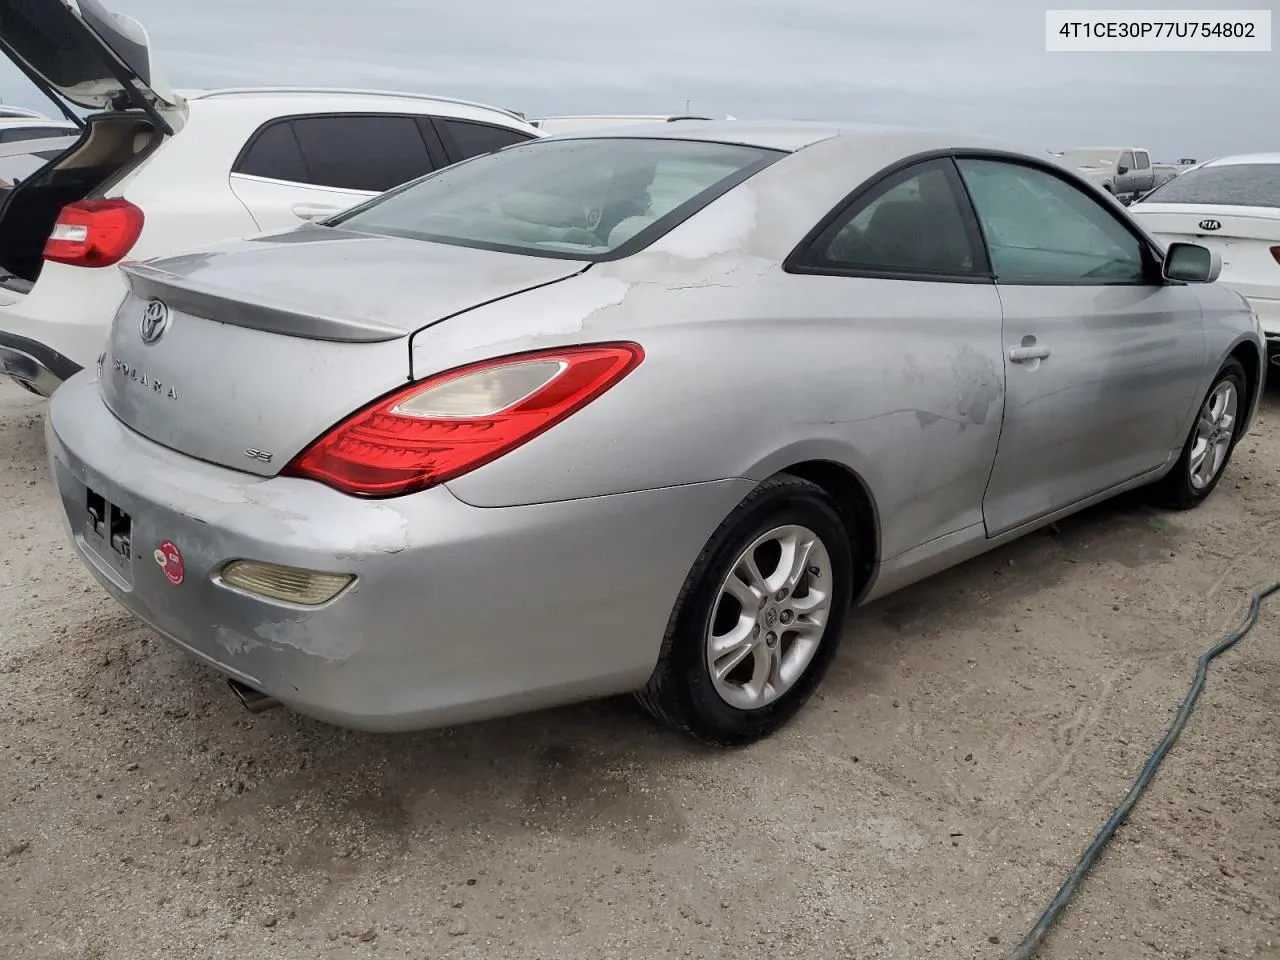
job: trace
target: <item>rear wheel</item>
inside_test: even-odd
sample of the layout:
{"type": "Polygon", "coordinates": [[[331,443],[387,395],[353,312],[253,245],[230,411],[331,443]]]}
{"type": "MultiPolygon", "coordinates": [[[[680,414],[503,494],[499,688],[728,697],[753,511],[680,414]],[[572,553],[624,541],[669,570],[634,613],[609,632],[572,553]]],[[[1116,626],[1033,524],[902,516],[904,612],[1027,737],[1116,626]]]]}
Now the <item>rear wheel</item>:
{"type": "Polygon", "coordinates": [[[1240,426],[1245,412],[1247,375],[1241,363],[1232,357],[1223,365],[1203,401],[1177,464],[1154,488],[1157,501],[1171,509],[1188,509],[1197,506],[1205,500],[1219,482],[1240,434],[1240,426]]]}
{"type": "Polygon", "coordinates": [[[832,500],[819,486],[786,474],[762,482],[721,524],[696,561],[677,600],[654,674],[637,698],[651,714],[702,741],[719,746],[740,745],[767,737],[788,721],[811,695],[836,653],[850,599],[853,548],[832,500]]]}

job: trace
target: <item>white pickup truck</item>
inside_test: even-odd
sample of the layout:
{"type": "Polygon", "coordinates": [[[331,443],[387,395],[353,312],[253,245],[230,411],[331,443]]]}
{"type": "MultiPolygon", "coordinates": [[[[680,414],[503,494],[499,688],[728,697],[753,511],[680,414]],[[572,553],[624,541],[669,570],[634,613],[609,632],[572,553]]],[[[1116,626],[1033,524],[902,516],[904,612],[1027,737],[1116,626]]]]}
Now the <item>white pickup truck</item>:
{"type": "Polygon", "coordinates": [[[1146,149],[1134,147],[1098,147],[1067,150],[1058,158],[1060,162],[1123,202],[1131,202],[1177,175],[1179,166],[1171,164],[1153,164],[1146,149]]]}

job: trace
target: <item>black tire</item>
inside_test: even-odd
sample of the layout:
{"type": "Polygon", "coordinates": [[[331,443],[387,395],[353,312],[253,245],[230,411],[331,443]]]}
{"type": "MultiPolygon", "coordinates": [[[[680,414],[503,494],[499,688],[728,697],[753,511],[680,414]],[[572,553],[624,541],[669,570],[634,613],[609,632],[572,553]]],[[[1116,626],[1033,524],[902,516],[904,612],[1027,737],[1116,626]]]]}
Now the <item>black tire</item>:
{"type": "Polygon", "coordinates": [[[1178,460],[1168,474],[1154,485],[1152,492],[1154,501],[1168,509],[1184,510],[1196,507],[1204,501],[1216,487],[1225,472],[1236,444],[1240,437],[1240,428],[1245,416],[1248,393],[1247,374],[1242,364],[1234,356],[1225,362],[1197,409],[1196,420],[1192,425],[1178,460]],[[1197,487],[1191,483],[1191,460],[1201,413],[1211,397],[1223,382],[1233,381],[1237,394],[1237,411],[1228,448],[1221,466],[1215,476],[1205,486],[1197,487]]]}
{"type": "MultiPolygon", "coordinates": [[[[686,579],[672,613],[655,670],[644,689],[635,694],[639,702],[653,716],[706,744],[723,747],[743,745],[765,738],[785,724],[803,706],[825,674],[837,652],[851,600],[853,549],[834,502],[821,487],[796,477],[780,474],[760,484],[728,515],[704,547],[686,579]],[[827,551],[831,568],[831,600],[825,628],[810,661],[788,689],[767,705],[752,710],[733,706],[717,692],[707,661],[706,642],[723,584],[741,555],[755,540],[779,526],[799,524],[815,534],[827,551]]],[[[785,646],[783,632],[779,630],[779,649],[785,646]]]]}

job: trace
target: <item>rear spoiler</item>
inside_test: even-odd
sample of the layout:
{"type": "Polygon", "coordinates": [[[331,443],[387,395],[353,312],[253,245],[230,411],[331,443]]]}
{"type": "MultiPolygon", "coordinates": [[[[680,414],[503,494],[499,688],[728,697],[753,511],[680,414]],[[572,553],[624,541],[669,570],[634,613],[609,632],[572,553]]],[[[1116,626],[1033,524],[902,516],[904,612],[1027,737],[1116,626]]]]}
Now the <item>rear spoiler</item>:
{"type": "Polygon", "coordinates": [[[320,316],[309,312],[303,313],[275,304],[263,296],[248,301],[242,291],[229,292],[159,268],[141,260],[120,266],[131,293],[140,298],[161,300],[172,309],[232,325],[306,339],[362,343],[384,342],[405,337],[405,331],[399,327],[356,316],[320,316]]]}

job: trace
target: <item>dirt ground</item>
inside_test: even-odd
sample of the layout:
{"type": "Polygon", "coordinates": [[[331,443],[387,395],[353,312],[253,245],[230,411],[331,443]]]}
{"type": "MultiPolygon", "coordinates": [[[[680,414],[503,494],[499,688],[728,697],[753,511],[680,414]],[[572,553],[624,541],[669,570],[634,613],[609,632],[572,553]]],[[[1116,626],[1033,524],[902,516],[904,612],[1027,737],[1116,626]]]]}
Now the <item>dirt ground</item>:
{"type": "MultiPolygon", "coordinates": [[[[1280,576],[1280,390],[1273,390],[1217,493],[1197,512],[1157,514],[1133,498],[1092,511],[855,613],[840,657],[816,699],[781,736],[741,752],[707,752],[646,720],[624,700],[421,734],[386,737],[342,732],[279,709],[253,718],[237,705],[220,679],[135,624],[91,580],[65,542],[44,458],[42,401],[0,386],[0,884],[0,957],[28,960],[426,958],[1000,958],[1022,937],[1142,764],[1190,682],[1196,656],[1242,617],[1249,591],[1280,576]]],[[[1150,790],[1044,947],[1043,958],[1280,957],[1280,597],[1245,641],[1218,661],[1196,714],[1150,790]]]]}

